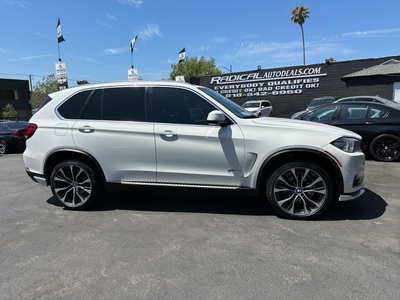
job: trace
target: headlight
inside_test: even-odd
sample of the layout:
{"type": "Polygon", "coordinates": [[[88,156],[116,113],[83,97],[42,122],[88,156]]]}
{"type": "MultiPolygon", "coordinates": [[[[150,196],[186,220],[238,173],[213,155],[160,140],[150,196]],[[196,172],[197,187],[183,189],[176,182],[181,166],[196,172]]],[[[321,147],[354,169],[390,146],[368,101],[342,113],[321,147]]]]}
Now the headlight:
{"type": "Polygon", "coordinates": [[[359,152],[361,152],[361,141],[357,139],[353,138],[346,137],[342,137],[332,142],[331,144],[340,149],[343,151],[350,153],[359,152]]]}

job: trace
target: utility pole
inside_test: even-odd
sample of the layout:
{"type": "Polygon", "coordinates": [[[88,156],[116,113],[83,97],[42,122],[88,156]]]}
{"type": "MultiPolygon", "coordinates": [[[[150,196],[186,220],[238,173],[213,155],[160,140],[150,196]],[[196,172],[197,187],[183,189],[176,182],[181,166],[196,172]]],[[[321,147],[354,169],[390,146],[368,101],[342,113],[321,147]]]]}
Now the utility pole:
{"type": "Polygon", "coordinates": [[[29,75],[28,74],[29,78],[30,92],[32,92],[32,76],[34,75],[29,75]]]}
{"type": "Polygon", "coordinates": [[[231,74],[232,72],[232,66],[231,64],[229,68],[222,66],[220,66],[220,67],[225,69],[229,71],[231,74]]]}

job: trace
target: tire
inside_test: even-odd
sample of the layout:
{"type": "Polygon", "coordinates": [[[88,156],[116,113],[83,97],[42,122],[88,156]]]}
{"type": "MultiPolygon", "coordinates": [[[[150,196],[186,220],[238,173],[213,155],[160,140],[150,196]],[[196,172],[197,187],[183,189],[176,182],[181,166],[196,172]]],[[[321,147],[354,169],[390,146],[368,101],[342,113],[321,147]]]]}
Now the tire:
{"type": "Polygon", "coordinates": [[[7,147],[7,142],[4,140],[0,140],[0,154],[6,154],[8,150],[7,147]]]}
{"type": "Polygon", "coordinates": [[[80,210],[89,208],[102,193],[102,184],[95,172],[89,165],[77,160],[67,160],[58,164],[52,171],[50,179],[51,190],[55,198],[66,208],[74,210],[80,210]]]}
{"type": "Polygon", "coordinates": [[[394,135],[388,134],[383,134],[373,139],[369,147],[369,152],[373,159],[378,160],[376,161],[393,162],[399,160],[400,156],[400,138],[394,135]]]}
{"type": "Polygon", "coordinates": [[[306,161],[301,161],[297,162],[289,162],[277,168],[267,180],[266,185],[266,193],[268,201],[280,216],[291,219],[304,220],[317,218],[323,214],[329,207],[332,201],[333,195],[333,190],[330,177],[326,171],[313,163],[306,161]]]}

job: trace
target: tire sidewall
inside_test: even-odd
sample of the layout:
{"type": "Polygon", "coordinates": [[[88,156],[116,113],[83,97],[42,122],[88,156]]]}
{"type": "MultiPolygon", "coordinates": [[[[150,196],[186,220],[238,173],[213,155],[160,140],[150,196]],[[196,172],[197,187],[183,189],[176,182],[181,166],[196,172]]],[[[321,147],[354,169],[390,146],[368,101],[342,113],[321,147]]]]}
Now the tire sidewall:
{"type": "Polygon", "coordinates": [[[314,219],[319,217],[327,211],[331,205],[334,193],[331,178],[327,172],[323,169],[314,163],[307,161],[292,161],[284,164],[278,167],[266,178],[265,191],[266,197],[268,201],[280,216],[291,219],[303,220],[314,219]],[[304,216],[300,215],[293,215],[282,209],[275,198],[274,193],[274,187],[280,175],[291,168],[306,168],[310,169],[318,174],[324,181],[326,188],[326,198],[324,204],[316,211],[313,214],[304,216]]]}
{"type": "Polygon", "coordinates": [[[50,178],[50,182],[51,190],[54,196],[57,200],[59,202],[66,208],[72,210],[82,210],[87,208],[93,205],[96,200],[100,195],[101,190],[101,184],[96,174],[92,168],[88,165],[78,160],[67,160],[61,162],[55,166],[51,174],[50,178]],[[67,203],[63,202],[58,196],[55,190],[55,186],[54,181],[56,175],[59,170],[66,166],[73,166],[81,168],[87,174],[89,179],[90,179],[92,188],[91,193],[89,197],[85,202],[80,205],[76,206],[71,206],[67,203]]]}
{"type": "Polygon", "coordinates": [[[7,142],[4,140],[0,140],[0,154],[6,154],[7,152],[7,142]]]}
{"type": "Polygon", "coordinates": [[[374,149],[377,144],[381,139],[385,139],[389,138],[395,140],[399,143],[400,143],[400,138],[394,135],[390,134],[383,134],[374,138],[370,144],[369,149],[369,153],[374,160],[385,162],[392,162],[397,161],[400,159],[400,155],[391,159],[383,159],[375,154],[375,149],[374,149]]]}

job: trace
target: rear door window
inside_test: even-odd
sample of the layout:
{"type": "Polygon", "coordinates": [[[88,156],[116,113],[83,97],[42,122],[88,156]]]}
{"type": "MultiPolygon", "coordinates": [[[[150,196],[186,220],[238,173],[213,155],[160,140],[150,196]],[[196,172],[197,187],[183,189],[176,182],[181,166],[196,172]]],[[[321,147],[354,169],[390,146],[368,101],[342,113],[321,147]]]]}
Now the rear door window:
{"type": "Polygon", "coordinates": [[[82,116],[82,119],[90,119],[124,121],[145,121],[146,118],[145,113],[145,88],[139,87],[125,87],[123,88],[108,88],[95,91],[88,104],[82,116]]]}

